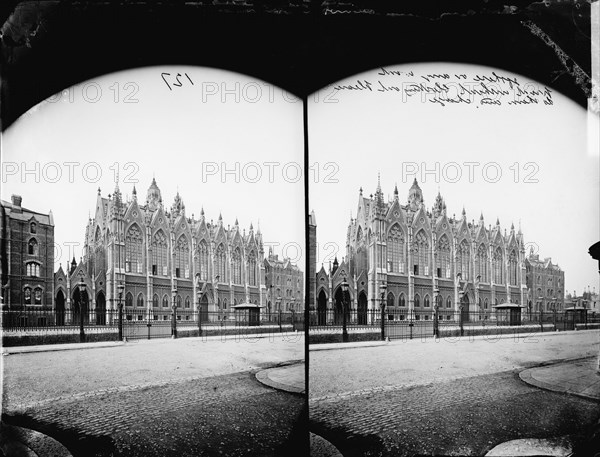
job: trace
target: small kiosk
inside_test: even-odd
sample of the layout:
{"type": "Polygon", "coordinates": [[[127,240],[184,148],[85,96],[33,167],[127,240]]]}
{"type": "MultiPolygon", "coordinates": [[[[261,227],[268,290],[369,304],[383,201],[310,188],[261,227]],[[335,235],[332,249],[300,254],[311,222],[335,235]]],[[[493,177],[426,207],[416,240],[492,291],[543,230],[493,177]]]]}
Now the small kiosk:
{"type": "Polygon", "coordinates": [[[234,311],[236,326],[260,326],[260,310],[263,306],[257,304],[247,303],[242,303],[231,307],[234,311]]]}
{"type": "Polygon", "coordinates": [[[521,311],[522,307],[518,304],[512,303],[505,303],[491,307],[495,310],[496,321],[498,326],[521,326],[521,311]]]}
{"type": "Polygon", "coordinates": [[[587,324],[587,308],[580,306],[571,306],[564,309],[565,317],[565,329],[575,330],[575,324],[587,324]]]}

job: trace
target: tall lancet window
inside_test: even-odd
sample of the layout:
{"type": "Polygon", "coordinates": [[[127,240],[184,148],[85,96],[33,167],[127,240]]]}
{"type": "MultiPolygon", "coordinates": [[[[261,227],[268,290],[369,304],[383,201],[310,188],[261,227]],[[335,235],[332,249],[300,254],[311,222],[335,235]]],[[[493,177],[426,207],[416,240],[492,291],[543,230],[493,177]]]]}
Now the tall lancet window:
{"type": "Polygon", "coordinates": [[[518,285],[518,263],[516,251],[513,249],[509,255],[509,281],[510,285],[518,285]]]}
{"type": "Polygon", "coordinates": [[[226,256],[225,249],[222,243],[218,245],[215,254],[215,264],[216,274],[219,275],[219,282],[226,282],[226,256]]]}
{"type": "Polygon", "coordinates": [[[469,243],[464,238],[460,244],[459,243],[457,254],[457,273],[462,273],[462,279],[466,281],[470,279],[470,267],[469,269],[470,261],[470,250],[469,243]]]}
{"type": "Polygon", "coordinates": [[[489,282],[488,271],[488,249],[484,244],[480,244],[477,252],[476,263],[476,272],[480,277],[480,281],[485,283],[489,282]]]}
{"type": "Polygon", "coordinates": [[[451,248],[449,240],[445,233],[438,239],[437,262],[437,269],[436,273],[439,278],[447,279],[451,277],[451,248]]]}
{"type": "Polygon", "coordinates": [[[241,278],[242,264],[242,258],[241,253],[239,247],[236,247],[233,252],[232,257],[232,280],[234,284],[241,284],[242,282],[241,278]]]}
{"type": "Polygon", "coordinates": [[[499,246],[494,252],[492,260],[493,275],[494,283],[499,284],[504,284],[503,271],[503,255],[502,250],[499,246]]]}
{"type": "Polygon", "coordinates": [[[189,270],[189,252],[190,254],[188,239],[183,235],[181,235],[178,240],[175,249],[175,273],[176,277],[189,279],[190,275],[189,270]]]}
{"type": "Polygon", "coordinates": [[[200,274],[200,279],[207,282],[208,278],[209,251],[207,244],[205,240],[201,240],[198,244],[196,249],[195,262],[196,274],[200,274]]]}
{"type": "Polygon", "coordinates": [[[398,224],[394,224],[388,232],[387,240],[388,262],[388,271],[396,273],[404,273],[404,239],[402,230],[398,224]]]}
{"type": "Polygon", "coordinates": [[[414,263],[414,274],[419,275],[429,275],[429,243],[426,235],[424,230],[420,230],[415,237],[414,242],[414,250],[415,254],[414,263]]]}
{"type": "Polygon", "coordinates": [[[143,239],[141,230],[137,224],[133,224],[127,231],[125,242],[125,247],[126,255],[125,262],[126,272],[131,273],[143,273],[143,239]]]}
{"type": "Polygon", "coordinates": [[[167,276],[168,274],[168,242],[163,230],[159,230],[153,235],[152,248],[152,258],[153,268],[152,275],[167,276]]]}

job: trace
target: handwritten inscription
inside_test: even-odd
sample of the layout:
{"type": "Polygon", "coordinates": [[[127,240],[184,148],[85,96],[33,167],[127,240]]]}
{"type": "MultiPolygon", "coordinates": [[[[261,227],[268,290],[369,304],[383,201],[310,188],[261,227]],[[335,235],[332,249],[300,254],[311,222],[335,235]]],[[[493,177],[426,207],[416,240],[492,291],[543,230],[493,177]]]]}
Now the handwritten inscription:
{"type": "Polygon", "coordinates": [[[382,67],[364,79],[358,79],[352,82],[336,85],[332,88],[338,92],[369,92],[375,94],[381,94],[385,93],[397,95],[405,102],[412,100],[418,100],[425,103],[432,103],[443,107],[450,105],[466,105],[492,107],[503,106],[544,105],[549,106],[553,105],[552,90],[545,86],[540,86],[530,82],[520,81],[518,77],[505,75],[495,71],[468,75],[463,73],[420,73],[412,71],[401,71],[382,67]]]}

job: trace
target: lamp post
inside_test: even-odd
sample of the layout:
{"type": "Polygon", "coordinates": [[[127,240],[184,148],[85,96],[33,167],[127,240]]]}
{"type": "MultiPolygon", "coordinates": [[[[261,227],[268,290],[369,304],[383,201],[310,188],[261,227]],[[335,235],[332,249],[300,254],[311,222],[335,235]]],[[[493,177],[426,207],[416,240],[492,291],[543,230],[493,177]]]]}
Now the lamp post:
{"type": "Polygon", "coordinates": [[[124,289],[125,288],[122,282],[119,282],[118,287],[117,285],[118,293],[118,324],[119,340],[122,341],[123,339],[123,308],[122,297],[124,289]]]}
{"type": "Polygon", "coordinates": [[[83,279],[83,275],[81,275],[79,285],[78,283],[79,290],[80,304],[79,308],[80,314],[80,342],[84,342],[85,340],[84,325],[84,321],[83,298],[83,294],[85,291],[85,284],[83,279]]]}
{"type": "Polygon", "coordinates": [[[554,328],[555,332],[557,330],[556,319],[557,316],[556,311],[556,299],[557,298],[553,297],[553,320],[554,328]]]}
{"type": "MultiPolygon", "coordinates": [[[[201,298],[199,293],[197,293],[198,299],[197,307],[198,313],[198,329],[199,335],[197,336],[202,336],[202,317],[201,302],[201,298]]],[[[198,272],[196,275],[196,289],[200,288],[199,287],[200,281],[200,275],[198,272]]]]}
{"type": "Polygon", "coordinates": [[[273,301],[273,284],[270,284],[269,287],[269,292],[268,313],[268,317],[270,323],[271,321],[271,309],[273,301]]]}
{"type": "Polygon", "coordinates": [[[440,305],[439,304],[440,297],[439,294],[439,289],[436,287],[434,290],[434,327],[433,331],[434,337],[439,338],[439,320],[438,313],[440,305]]]}
{"type": "Polygon", "coordinates": [[[348,342],[349,337],[348,336],[347,328],[346,311],[346,295],[348,291],[348,284],[345,276],[341,284],[342,292],[342,324],[343,328],[342,335],[342,342],[348,342]]]}
{"type": "Polygon", "coordinates": [[[542,296],[538,297],[538,298],[540,305],[540,331],[543,332],[543,315],[544,301],[542,296]]]}
{"type": "Polygon", "coordinates": [[[176,311],[177,307],[176,298],[177,290],[176,286],[173,286],[172,291],[172,338],[175,339],[177,338],[177,332],[176,315],[176,311]]]}
{"type": "Polygon", "coordinates": [[[381,306],[380,304],[381,310],[381,340],[385,342],[385,318],[384,320],[385,314],[385,294],[387,287],[386,283],[382,283],[380,284],[381,306]]]}

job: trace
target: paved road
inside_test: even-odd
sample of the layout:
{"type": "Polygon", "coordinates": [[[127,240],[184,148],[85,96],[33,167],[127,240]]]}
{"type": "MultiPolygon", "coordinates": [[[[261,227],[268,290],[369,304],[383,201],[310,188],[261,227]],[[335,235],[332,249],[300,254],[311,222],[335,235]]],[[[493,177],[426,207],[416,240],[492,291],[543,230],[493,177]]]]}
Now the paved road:
{"type": "Polygon", "coordinates": [[[527,367],[553,360],[598,355],[599,333],[589,331],[538,336],[534,341],[525,342],[512,338],[491,340],[482,338],[413,341],[361,348],[311,351],[309,395],[311,430],[323,436],[339,448],[345,456],[387,456],[423,454],[460,455],[482,455],[501,442],[524,437],[541,438],[568,435],[577,443],[583,442],[582,436],[600,415],[597,402],[538,389],[521,381],[517,373],[527,367]]]}
{"type": "Polygon", "coordinates": [[[256,380],[255,373],[262,368],[304,358],[304,346],[301,338],[294,341],[271,341],[267,339],[239,342],[233,340],[205,342],[196,339],[152,341],[118,347],[12,355],[5,357],[4,412],[3,419],[11,424],[38,430],[60,441],[76,456],[255,456],[302,455],[308,442],[305,400],[303,396],[278,391],[263,385],[256,380]]]}

